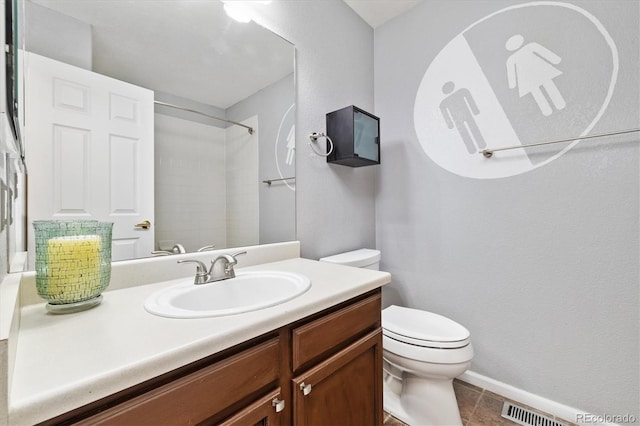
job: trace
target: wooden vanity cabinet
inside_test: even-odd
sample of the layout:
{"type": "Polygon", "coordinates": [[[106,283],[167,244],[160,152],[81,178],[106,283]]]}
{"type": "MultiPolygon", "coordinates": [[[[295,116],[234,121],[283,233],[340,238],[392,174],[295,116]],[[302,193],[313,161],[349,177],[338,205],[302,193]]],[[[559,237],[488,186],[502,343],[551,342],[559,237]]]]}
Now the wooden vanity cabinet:
{"type": "Polygon", "coordinates": [[[381,293],[378,289],[281,328],[237,347],[173,372],[50,420],[42,424],[117,425],[226,425],[254,425],[277,426],[300,425],[382,425],[382,337],[380,325],[381,307],[381,293]]]}

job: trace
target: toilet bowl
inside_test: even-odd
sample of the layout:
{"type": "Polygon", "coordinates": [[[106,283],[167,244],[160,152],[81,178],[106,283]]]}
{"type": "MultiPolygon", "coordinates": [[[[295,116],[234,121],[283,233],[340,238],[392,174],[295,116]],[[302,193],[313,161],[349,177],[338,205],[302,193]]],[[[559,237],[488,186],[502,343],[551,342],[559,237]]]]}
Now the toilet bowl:
{"type": "MultiPolygon", "coordinates": [[[[462,425],[452,380],[467,370],[473,357],[473,351],[468,330],[452,320],[440,315],[422,310],[392,305],[382,310],[384,388],[383,402],[385,411],[409,425],[462,425]]],[[[362,249],[319,259],[321,261],[378,269],[380,252],[376,250],[362,249]]]]}
{"type": "Polygon", "coordinates": [[[473,357],[473,351],[468,330],[455,322],[445,317],[426,311],[392,305],[382,310],[384,374],[384,409],[397,418],[410,425],[462,425],[452,380],[467,370],[473,357]]]}

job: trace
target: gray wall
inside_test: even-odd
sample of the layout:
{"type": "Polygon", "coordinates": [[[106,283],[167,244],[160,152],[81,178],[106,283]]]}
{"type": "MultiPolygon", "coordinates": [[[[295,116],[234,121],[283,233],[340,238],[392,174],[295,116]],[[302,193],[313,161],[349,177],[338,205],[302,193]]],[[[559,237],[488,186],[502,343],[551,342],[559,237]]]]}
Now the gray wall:
{"type": "Polygon", "coordinates": [[[324,158],[313,155],[308,145],[310,132],[325,132],[325,113],[353,104],[369,111],[373,111],[373,30],[365,23],[341,0],[324,1],[297,1],[273,2],[267,7],[256,7],[256,21],[296,45],[296,106],[297,110],[296,131],[296,205],[297,237],[301,242],[302,257],[316,258],[342,251],[375,246],[375,182],[379,167],[371,166],[356,169],[337,165],[328,165],[324,158]]]}
{"type": "MultiPolygon", "coordinates": [[[[639,387],[639,153],[638,134],[581,143],[553,161],[525,173],[494,179],[465,178],[438,165],[422,148],[416,128],[436,124],[441,112],[414,116],[414,108],[422,77],[440,51],[470,25],[494,12],[521,2],[495,1],[428,0],[409,12],[375,30],[375,113],[381,117],[382,161],[376,198],[377,247],[382,250],[382,269],[392,272],[393,282],[384,292],[385,304],[396,303],[444,314],[469,328],[476,353],[471,370],[515,387],[591,413],[632,414],[638,419],[639,387]]],[[[583,19],[559,21],[548,10],[538,9],[524,21],[500,16],[468,30],[464,35],[512,123],[525,142],[571,137],[583,130],[592,106],[602,104],[602,82],[611,61],[583,19]],[[543,118],[529,97],[519,98],[513,90],[498,94],[496,73],[504,72],[506,55],[503,40],[496,48],[495,37],[521,33],[555,51],[564,61],[557,65],[565,74],[554,80],[565,96],[567,108],[543,118]],[[600,65],[576,68],[571,60],[600,61],[600,65]]],[[[639,1],[572,1],[601,20],[618,47],[620,68],[611,102],[590,134],[639,127],[639,1]]],[[[556,153],[557,146],[499,156],[480,165],[487,168],[498,167],[518,156],[529,155],[532,162],[556,153]]],[[[510,145],[501,140],[489,139],[488,146],[510,145]]],[[[426,129],[426,144],[439,143],[426,129]]],[[[460,78],[476,71],[465,68],[460,78]]]]}
{"type": "MultiPolygon", "coordinates": [[[[231,120],[241,122],[254,115],[258,115],[259,161],[259,240],[260,244],[296,240],[295,218],[295,181],[275,182],[268,186],[261,181],[295,176],[295,161],[290,165],[286,163],[288,132],[295,123],[295,107],[290,109],[295,101],[295,89],[293,73],[226,109],[226,117],[231,120]]],[[[294,59],[292,48],[292,64],[294,59]]]]}

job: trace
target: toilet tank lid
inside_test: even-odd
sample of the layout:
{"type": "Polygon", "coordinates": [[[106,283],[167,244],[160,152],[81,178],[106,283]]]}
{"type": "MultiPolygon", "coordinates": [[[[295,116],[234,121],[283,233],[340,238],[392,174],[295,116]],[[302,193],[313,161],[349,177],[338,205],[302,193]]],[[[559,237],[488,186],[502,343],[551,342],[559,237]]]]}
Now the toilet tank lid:
{"type": "Polygon", "coordinates": [[[362,267],[370,265],[380,261],[380,251],[372,249],[360,249],[325,257],[319,259],[320,261],[340,264],[349,266],[362,267]]]}
{"type": "Polygon", "coordinates": [[[470,333],[465,327],[446,317],[426,311],[410,308],[392,305],[382,310],[382,328],[398,335],[428,342],[458,342],[465,341],[470,338],[470,333]]]}

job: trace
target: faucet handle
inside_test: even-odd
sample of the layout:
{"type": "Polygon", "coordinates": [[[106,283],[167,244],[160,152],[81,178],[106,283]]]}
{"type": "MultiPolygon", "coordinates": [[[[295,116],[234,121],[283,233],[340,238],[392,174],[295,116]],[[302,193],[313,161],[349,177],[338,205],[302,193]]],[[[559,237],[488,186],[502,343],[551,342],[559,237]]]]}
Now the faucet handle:
{"type": "Polygon", "coordinates": [[[197,250],[197,252],[200,252],[212,250],[215,248],[215,245],[207,245],[203,247],[202,247],[197,250]]]}
{"type": "Polygon", "coordinates": [[[225,253],[218,256],[212,260],[209,272],[209,277],[212,281],[216,281],[224,279],[234,278],[235,276],[234,266],[238,263],[236,257],[247,253],[245,251],[242,251],[231,254],[225,253]],[[223,269],[215,268],[219,261],[220,261],[223,266],[223,269]]]}
{"type": "Polygon", "coordinates": [[[228,262],[226,268],[225,267],[225,272],[230,273],[233,278],[235,276],[233,268],[233,266],[237,264],[237,260],[236,257],[238,256],[247,254],[247,252],[245,251],[242,251],[231,254],[225,254],[221,256],[226,258],[228,262]]]}
{"type": "Polygon", "coordinates": [[[237,252],[230,255],[237,263],[237,259],[234,259],[238,256],[242,255],[246,255],[247,253],[247,251],[239,251],[241,252],[237,252]]]}
{"type": "Polygon", "coordinates": [[[225,274],[226,274],[231,278],[235,278],[235,274],[234,267],[237,263],[237,261],[236,257],[238,256],[247,254],[247,252],[245,251],[242,251],[227,255],[223,255],[228,261],[225,268],[225,274]]]}
{"type": "Polygon", "coordinates": [[[206,265],[202,262],[198,260],[190,259],[183,260],[178,260],[177,263],[196,263],[196,274],[194,280],[194,284],[202,284],[207,283],[209,277],[209,273],[207,271],[206,265]]]}
{"type": "Polygon", "coordinates": [[[183,254],[187,252],[183,245],[179,243],[176,243],[171,250],[173,254],[183,254]]]}

